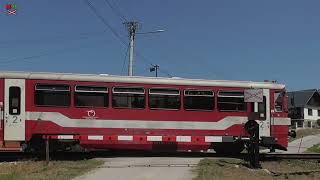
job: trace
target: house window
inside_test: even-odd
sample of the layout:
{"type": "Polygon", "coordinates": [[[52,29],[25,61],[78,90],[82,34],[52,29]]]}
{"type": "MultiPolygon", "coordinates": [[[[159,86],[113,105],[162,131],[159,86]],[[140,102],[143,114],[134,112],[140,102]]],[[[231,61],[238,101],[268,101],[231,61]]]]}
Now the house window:
{"type": "Polygon", "coordinates": [[[224,111],[237,112],[241,112],[246,111],[246,104],[244,101],[244,94],[243,92],[233,91],[220,91],[218,94],[218,107],[219,111],[224,111]]]}
{"type": "Polygon", "coordinates": [[[212,111],[214,106],[214,94],[212,91],[200,90],[185,90],[184,93],[184,109],[187,110],[198,110],[203,111],[201,110],[208,111],[212,111]]]}
{"type": "Polygon", "coordinates": [[[274,94],[274,100],[275,112],[282,112],[283,110],[283,95],[281,91],[276,91],[274,94]]]}
{"type": "Polygon", "coordinates": [[[77,86],[75,87],[74,102],[76,107],[108,107],[108,88],[106,87],[85,86],[77,86]]]}
{"type": "Polygon", "coordinates": [[[313,116],[313,110],[312,109],[308,109],[308,114],[309,116],[313,116]]]}
{"type": "Polygon", "coordinates": [[[35,104],[38,106],[49,106],[66,107],[70,106],[70,87],[69,85],[45,84],[37,84],[35,87],[35,104]]]}
{"type": "Polygon", "coordinates": [[[144,88],[138,87],[115,87],[113,88],[112,101],[112,106],[115,108],[125,108],[140,109],[145,108],[145,93],[144,88]]]}
{"type": "Polygon", "coordinates": [[[176,110],[180,109],[181,102],[180,101],[180,91],[177,89],[166,89],[158,88],[154,88],[149,90],[149,107],[152,109],[168,109],[176,110]]]}
{"type": "Polygon", "coordinates": [[[318,115],[320,118],[320,110],[318,110],[318,115]]]}

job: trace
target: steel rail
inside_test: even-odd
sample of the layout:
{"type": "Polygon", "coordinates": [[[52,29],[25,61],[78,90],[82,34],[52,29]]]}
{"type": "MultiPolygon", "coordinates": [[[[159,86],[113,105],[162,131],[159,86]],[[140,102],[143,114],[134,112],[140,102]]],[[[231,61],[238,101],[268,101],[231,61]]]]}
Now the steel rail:
{"type": "Polygon", "coordinates": [[[295,153],[291,154],[287,153],[270,153],[266,154],[260,154],[260,156],[261,160],[268,159],[312,159],[319,160],[320,158],[320,153],[295,153]]]}
{"type": "MultiPolygon", "coordinates": [[[[244,153],[239,154],[235,155],[225,154],[219,154],[207,152],[157,152],[125,151],[92,151],[90,152],[59,152],[51,153],[50,155],[52,160],[75,160],[97,158],[102,158],[125,157],[179,157],[200,158],[198,157],[207,158],[231,158],[244,159],[248,158],[248,154],[244,153]]],[[[260,153],[259,156],[261,161],[283,160],[286,159],[298,159],[307,160],[305,159],[312,160],[310,159],[316,160],[320,160],[320,153],[316,154],[317,153],[300,153],[296,154],[274,153],[260,153]]],[[[25,160],[35,159],[36,160],[41,160],[44,158],[44,154],[29,153],[15,152],[0,152],[0,162],[5,162],[25,160]]]]}

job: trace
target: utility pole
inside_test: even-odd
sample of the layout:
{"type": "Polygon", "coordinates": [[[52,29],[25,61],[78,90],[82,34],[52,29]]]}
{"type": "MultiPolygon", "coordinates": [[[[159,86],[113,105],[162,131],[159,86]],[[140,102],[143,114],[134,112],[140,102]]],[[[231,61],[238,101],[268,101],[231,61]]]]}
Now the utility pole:
{"type": "Polygon", "coordinates": [[[134,54],[134,40],[136,32],[139,26],[139,23],[135,21],[129,21],[131,22],[126,22],[124,23],[127,28],[127,29],[129,33],[130,46],[129,57],[128,72],[128,76],[133,76],[133,70],[134,54]]]}
{"type": "Polygon", "coordinates": [[[158,70],[160,66],[156,64],[157,65],[152,65],[152,67],[150,67],[150,72],[154,72],[155,70],[156,76],[157,78],[158,76],[158,70]]]}

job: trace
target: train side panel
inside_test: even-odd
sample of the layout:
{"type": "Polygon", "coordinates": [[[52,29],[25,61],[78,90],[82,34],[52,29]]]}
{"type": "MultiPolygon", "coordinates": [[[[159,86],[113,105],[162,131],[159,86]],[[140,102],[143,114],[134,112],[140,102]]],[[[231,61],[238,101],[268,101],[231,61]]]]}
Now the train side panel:
{"type": "MultiPolygon", "coordinates": [[[[244,88],[207,87],[189,86],[161,85],[121,83],[90,82],[70,81],[41,80],[26,80],[26,112],[27,116],[26,127],[26,141],[30,141],[36,135],[46,135],[54,139],[79,141],[82,146],[87,148],[110,149],[136,149],[153,150],[157,149],[188,150],[207,150],[213,143],[230,142],[236,137],[249,137],[243,127],[244,123],[248,120],[248,114],[252,108],[250,103],[247,103],[246,112],[219,112],[216,93],[220,90],[232,90],[243,91],[244,88]],[[153,110],[149,108],[147,102],[145,109],[136,109],[112,108],[112,100],[111,91],[109,90],[108,107],[104,108],[76,108],[74,105],[74,89],[76,85],[89,86],[105,86],[111,88],[115,86],[121,86],[143,87],[146,89],[158,87],[175,88],[183,92],[184,89],[198,89],[211,90],[215,92],[214,107],[213,111],[186,111],[182,108],[184,103],[183,95],[180,96],[181,104],[180,110],[153,110]],[[71,90],[70,103],[70,107],[44,107],[36,106],[34,97],[36,93],[34,89],[36,84],[65,84],[70,86],[71,90]]],[[[277,138],[278,144],[286,149],[287,145],[288,125],[278,125],[282,118],[285,122],[287,115],[284,111],[283,112],[271,113],[271,119],[275,120],[271,126],[271,136],[277,138]]],[[[273,96],[271,95],[270,103],[271,110],[274,110],[273,96]]],[[[145,95],[145,101],[148,102],[149,95],[145,95]]],[[[273,90],[269,92],[273,95],[273,90]]]]}

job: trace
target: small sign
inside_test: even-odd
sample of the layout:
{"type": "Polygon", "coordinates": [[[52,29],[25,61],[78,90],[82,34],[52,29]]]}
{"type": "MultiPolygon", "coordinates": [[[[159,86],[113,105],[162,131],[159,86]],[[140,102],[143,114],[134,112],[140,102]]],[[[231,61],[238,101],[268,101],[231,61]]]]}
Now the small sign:
{"type": "Polygon", "coordinates": [[[7,4],[6,7],[7,15],[16,15],[17,13],[17,9],[16,4],[7,4]]]}
{"type": "Polygon", "coordinates": [[[244,101],[247,102],[263,102],[263,89],[245,89],[244,94],[244,101]]]}

